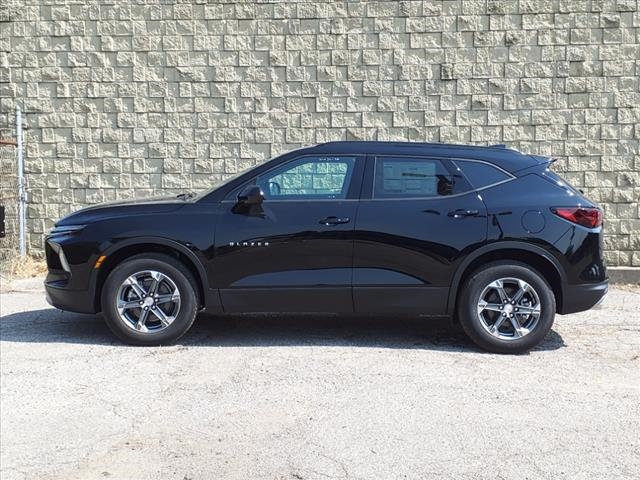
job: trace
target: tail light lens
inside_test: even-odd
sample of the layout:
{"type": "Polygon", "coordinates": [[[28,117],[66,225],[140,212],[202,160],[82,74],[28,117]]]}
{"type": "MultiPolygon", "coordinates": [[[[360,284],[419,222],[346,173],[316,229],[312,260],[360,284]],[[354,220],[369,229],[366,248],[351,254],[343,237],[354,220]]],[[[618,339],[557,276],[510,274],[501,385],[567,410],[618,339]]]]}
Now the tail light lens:
{"type": "Polygon", "coordinates": [[[601,226],[603,218],[602,211],[598,208],[570,207],[557,207],[551,209],[553,213],[573,223],[589,228],[596,228],[601,226]]]}

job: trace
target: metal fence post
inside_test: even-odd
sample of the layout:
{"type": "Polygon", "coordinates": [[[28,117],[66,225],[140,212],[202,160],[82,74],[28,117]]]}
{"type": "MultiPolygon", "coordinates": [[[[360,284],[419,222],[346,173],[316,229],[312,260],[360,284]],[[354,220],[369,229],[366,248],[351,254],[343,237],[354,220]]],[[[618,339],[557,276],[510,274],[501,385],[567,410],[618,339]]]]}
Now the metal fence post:
{"type": "Polygon", "coordinates": [[[20,107],[16,105],[16,128],[17,150],[18,176],[18,198],[19,236],[19,248],[20,256],[26,256],[26,206],[27,198],[24,171],[23,142],[22,119],[22,113],[20,107]]]}

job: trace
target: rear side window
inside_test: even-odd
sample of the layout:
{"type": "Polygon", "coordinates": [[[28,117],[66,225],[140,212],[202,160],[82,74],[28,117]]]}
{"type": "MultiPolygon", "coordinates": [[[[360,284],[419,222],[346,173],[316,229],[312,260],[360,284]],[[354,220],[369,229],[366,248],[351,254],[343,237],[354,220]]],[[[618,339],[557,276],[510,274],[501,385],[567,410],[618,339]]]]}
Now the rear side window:
{"type": "Polygon", "coordinates": [[[450,172],[442,162],[437,159],[402,157],[376,157],[375,169],[374,198],[421,198],[445,196],[461,193],[472,189],[462,175],[450,172]]]}
{"type": "Polygon", "coordinates": [[[479,189],[511,179],[513,177],[496,167],[487,163],[467,160],[455,160],[454,163],[464,174],[467,179],[475,189],[479,189]]]}

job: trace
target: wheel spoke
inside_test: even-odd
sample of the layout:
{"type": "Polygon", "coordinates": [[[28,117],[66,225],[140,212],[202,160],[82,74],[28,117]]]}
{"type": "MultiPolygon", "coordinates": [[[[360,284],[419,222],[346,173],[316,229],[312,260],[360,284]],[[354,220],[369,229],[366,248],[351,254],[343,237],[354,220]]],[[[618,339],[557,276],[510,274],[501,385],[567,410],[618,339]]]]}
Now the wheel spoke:
{"type": "Polygon", "coordinates": [[[514,332],[514,336],[518,338],[522,337],[529,333],[529,330],[521,326],[521,325],[519,321],[516,316],[514,316],[509,318],[513,328],[514,332]]]}
{"type": "Polygon", "coordinates": [[[168,326],[172,323],[175,318],[176,317],[171,316],[167,316],[160,308],[156,308],[150,311],[159,319],[163,327],[167,327],[168,326]]]}
{"type": "Polygon", "coordinates": [[[530,287],[527,283],[522,280],[518,280],[519,288],[519,289],[514,295],[511,300],[517,304],[523,297],[528,291],[530,287]]]}
{"type": "Polygon", "coordinates": [[[138,296],[140,298],[144,298],[147,294],[146,290],[139,284],[136,277],[134,276],[129,276],[125,281],[126,284],[130,285],[135,292],[138,296]]]}
{"type": "Polygon", "coordinates": [[[502,310],[502,304],[499,304],[489,303],[483,300],[481,300],[478,304],[478,308],[479,312],[486,310],[491,311],[497,312],[501,312],[502,310]]]}
{"type": "Polygon", "coordinates": [[[495,322],[489,329],[491,334],[495,336],[499,336],[499,330],[506,318],[505,316],[501,315],[500,316],[495,322]]]}
{"type": "Polygon", "coordinates": [[[160,284],[165,277],[162,273],[158,272],[151,272],[152,280],[151,284],[149,288],[148,293],[150,295],[154,295],[157,291],[160,284]]]}
{"type": "Polygon", "coordinates": [[[518,310],[517,314],[528,315],[539,315],[540,313],[540,305],[530,306],[524,306],[518,305],[518,310]]]}
{"type": "Polygon", "coordinates": [[[141,312],[139,317],[135,325],[135,329],[142,332],[147,332],[146,324],[147,318],[148,320],[149,311],[145,309],[144,308],[141,312]]]}
{"type": "Polygon", "coordinates": [[[156,302],[156,304],[162,304],[170,302],[175,302],[179,301],[180,297],[179,293],[177,292],[173,292],[172,294],[160,295],[159,296],[155,298],[156,302]]]}
{"type": "Polygon", "coordinates": [[[140,301],[138,300],[130,301],[118,300],[117,307],[120,314],[123,314],[125,310],[127,310],[135,308],[141,308],[140,301]]]}
{"type": "Polygon", "coordinates": [[[496,281],[492,282],[489,286],[496,290],[500,298],[500,301],[504,303],[509,301],[509,298],[504,288],[504,284],[503,284],[502,280],[494,280],[496,281]]]}

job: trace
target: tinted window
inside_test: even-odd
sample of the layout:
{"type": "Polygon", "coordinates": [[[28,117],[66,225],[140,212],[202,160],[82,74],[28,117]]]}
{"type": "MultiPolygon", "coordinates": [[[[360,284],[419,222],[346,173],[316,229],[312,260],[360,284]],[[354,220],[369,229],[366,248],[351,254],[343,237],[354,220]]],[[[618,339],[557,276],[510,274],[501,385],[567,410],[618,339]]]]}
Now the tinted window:
{"type": "Polygon", "coordinates": [[[440,160],[402,157],[376,157],[375,174],[374,197],[379,198],[401,198],[446,196],[470,190],[469,186],[462,175],[452,175],[440,160]]]}
{"type": "Polygon", "coordinates": [[[266,198],[271,199],[290,199],[305,198],[328,199],[342,199],[346,198],[355,162],[355,157],[305,157],[288,163],[262,175],[258,179],[258,183],[262,189],[266,198]]]}
{"type": "Polygon", "coordinates": [[[460,168],[466,177],[476,190],[477,189],[481,188],[513,178],[501,170],[487,163],[462,160],[455,160],[454,162],[457,167],[460,168]]]}

